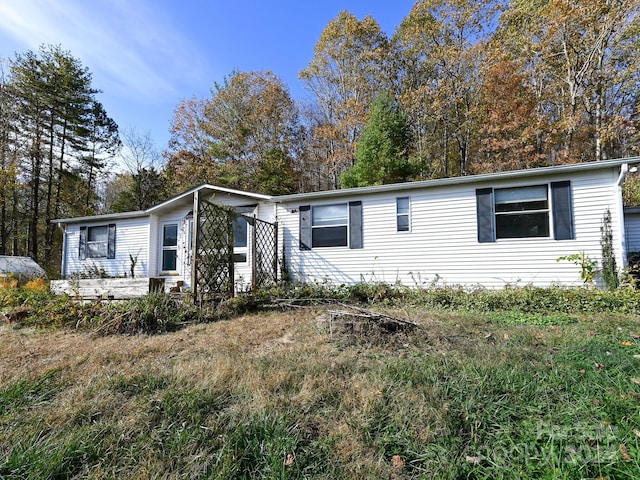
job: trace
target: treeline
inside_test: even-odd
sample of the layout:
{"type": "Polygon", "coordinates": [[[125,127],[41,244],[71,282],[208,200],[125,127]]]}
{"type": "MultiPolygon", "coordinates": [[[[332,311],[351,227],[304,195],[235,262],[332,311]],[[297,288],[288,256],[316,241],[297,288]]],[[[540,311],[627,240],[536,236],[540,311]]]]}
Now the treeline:
{"type": "Polygon", "coordinates": [[[293,102],[284,83],[272,72],[236,72],[213,88],[211,97],[183,100],[175,110],[166,171],[175,187],[183,187],[212,179],[227,186],[271,193],[332,189],[347,186],[402,180],[423,179],[615,158],[639,154],[638,110],[640,99],[640,3],[636,0],[514,0],[500,3],[493,0],[422,0],[415,5],[390,38],[370,15],[361,20],[345,10],[327,25],[315,46],[313,58],[299,75],[309,94],[309,100],[300,104],[293,102]],[[394,157],[375,158],[381,150],[394,157]]]}
{"type": "MultiPolygon", "coordinates": [[[[214,86],[209,97],[184,99],[175,107],[162,167],[154,161],[156,153],[150,137],[120,131],[99,102],[88,71],[79,60],[55,46],[19,55],[0,68],[0,254],[29,255],[55,272],[60,237],[50,220],[54,218],[143,208],[203,182],[268,194],[277,194],[472,174],[631,156],[639,154],[640,60],[640,4],[637,0],[419,0],[390,37],[371,16],[360,19],[343,10],[323,29],[309,64],[298,74],[309,95],[303,100],[293,100],[288,87],[273,71],[233,72],[214,86]],[[107,166],[116,153],[127,172],[106,178],[107,166]]],[[[631,204],[640,201],[640,183],[632,177],[627,189],[631,204]]]]}
{"type": "Polygon", "coordinates": [[[0,255],[25,255],[34,259],[54,275],[59,271],[62,236],[53,219],[120,211],[145,209],[169,196],[166,179],[158,165],[156,148],[149,134],[143,134],[130,127],[122,132],[98,99],[100,91],[93,87],[91,73],[79,60],[57,46],[43,46],[36,52],[30,51],[0,62],[0,255]],[[124,173],[112,174],[116,162],[124,173]]]}
{"type": "Polygon", "coordinates": [[[60,236],[51,220],[65,216],[85,215],[96,212],[99,199],[96,194],[96,185],[109,157],[115,154],[120,144],[117,125],[107,114],[97,97],[99,91],[93,88],[91,74],[75,57],[58,47],[44,45],[38,52],[19,53],[10,63],[0,62],[0,255],[27,255],[47,266],[55,264],[60,251],[60,236]]]}

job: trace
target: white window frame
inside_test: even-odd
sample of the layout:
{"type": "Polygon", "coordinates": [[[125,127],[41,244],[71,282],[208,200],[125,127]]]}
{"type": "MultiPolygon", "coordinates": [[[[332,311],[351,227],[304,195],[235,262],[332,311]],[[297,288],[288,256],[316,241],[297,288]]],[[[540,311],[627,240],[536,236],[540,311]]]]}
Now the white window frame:
{"type": "Polygon", "coordinates": [[[551,238],[552,234],[552,225],[549,184],[538,184],[536,185],[528,185],[515,187],[499,188],[494,189],[494,205],[495,227],[496,240],[504,240],[534,238],[551,238]],[[518,216],[532,216],[541,214],[546,215],[546,235],[501,236],[499,228],[499,219],[504,218],[518,216]],[[498,201],[501,192],[514,192],[519,190],[523,191],[528,189],[530,190],[539,189],[544,189],[545,193],[544,201],[547,205],[543,208],[527,208],[524,206],[519,210],[515,209],[501,212],[498,211],[498,205],[512,205],[532,203],[542,201],[542,198],[525,200],[519,199],[515,196],[510,200],[506,200],[498,201]]]}
{"type": "Polygon", "coordinates": [[[411,216],[411,196],[405,196],[403,197],[396,197],[396,232],[400,233],[404,233],[411,232],[412,227],[411,216]],[[401,229],[399,221],[401,217],[407,217],[407,229],[401,229]],[[400,212],[400,200],[406,200],[407,204],[407,212],[400,212]]]}
{"type": "Polygon", "coordinates": [[[160,258],[159,258],[161,274],[174,274],[179,271],[179,256],[178,252],[179,234],[179,221],[166,221],[161,224],[160,229],[160,258]],[[165,229],[170,226],[176,227],[176,245],[165,245],[165,229]],[[164,251],[171,251],[175,252],[175,269],[164,269],[164,251]]]}
{"type": "Polygon", "coordinates": [[[98,225],[96,226],[87,226],[87,249],[86,258],[107,258],[108,254],[109,232],[109,225],[98,225]],[[104,229],[104,240],[91,240],[93,231],[94,232],[100,229],[104,229]],[[93,253],[100,247],[98,254],[93,253]]]}
{"type": "Polygon", "coordinates": [[[246,226],[246,235],[243,242],[238,242],[241,238],[236,235],[236,229],[235,224],[234,226],[234,242],[233,249],[234,263],[247,263],[249,255],[249,231],[250,227],[249,223],[245,218],[240,216],[235,219],[233,224],[240,223],[241,220],[246,226]]]}
{"type": "Polygon", "coordinates": [[[313,206],[311,208],[311,230],[312,248],[332,248],[349,247],[349,203],[341,203],[313,206]],[[345,234],[345,242],[338,245],[320,245],[316,244],[316,232],[320,232],[324,229],[328,229],[331,228],[344,228],[345,234]],[[335,218],[335,222],[316,225],[316,217],[315,213],[320,209],[332,208],[330,207],[339,207],[344,208],[344,215],[335,218]]]}

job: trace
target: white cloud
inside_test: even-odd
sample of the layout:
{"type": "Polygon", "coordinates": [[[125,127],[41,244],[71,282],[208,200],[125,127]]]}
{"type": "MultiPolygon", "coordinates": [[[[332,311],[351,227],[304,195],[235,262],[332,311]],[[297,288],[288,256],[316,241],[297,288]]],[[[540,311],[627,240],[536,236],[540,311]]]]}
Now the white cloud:
{"type": "Polygon", "coordinates": [[[162,4],[151,5],[141,1],[109,0],[0,0],[0,29],[33,51],[43,44],[59,45],[83,62],[94,75],[94,82],[96,87],[120,96],[149,101],[159,98],[180,97],[180,84],[190,80],[184,73],[198,77],[197,66],[203,64],[198,57],[197,49],[173,27],[169,17],[158,10],[162,4]]]}

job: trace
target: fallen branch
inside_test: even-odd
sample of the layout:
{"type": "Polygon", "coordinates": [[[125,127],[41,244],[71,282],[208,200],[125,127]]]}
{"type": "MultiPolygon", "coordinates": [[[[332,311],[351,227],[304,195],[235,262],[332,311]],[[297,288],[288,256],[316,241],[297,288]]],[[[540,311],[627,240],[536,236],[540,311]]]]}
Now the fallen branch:
{"type": "Polygon", "coordinates": [[[380,333],[394,333],[400,331],[414,330],[418,325],[410,321],[358,307],[341,304],[347,310],[328,310],[328,326],[331,337],[336,327],[343,333],[361,334],[380,333]]]}

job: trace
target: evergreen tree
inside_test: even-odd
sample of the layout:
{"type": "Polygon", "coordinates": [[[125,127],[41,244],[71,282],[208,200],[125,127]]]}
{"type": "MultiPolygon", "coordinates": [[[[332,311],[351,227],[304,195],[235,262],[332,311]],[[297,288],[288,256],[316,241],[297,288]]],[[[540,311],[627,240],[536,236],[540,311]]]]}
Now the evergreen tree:
{"type": "Polygon", "coordinates": [[[411,141],[411,137],[407,117],[390,94],[380,94],[373,103],[370,114],[370,119],[361,135],[357,146],[356,155],[357,161],[355,165],[340,176],[341,187],[357,187],[401,182],[409,180],[412,174],[412,168],[408,154],[411,141]]]}
{"type": "MultiPolygon", "coordinates": [[[[13,229],[11,233],[14,240],[13,254],[27,254],[37,261],[43,259],[46,268],[55,261],[53,253],[59,252],[57,230],[50,220],[66,214],[77,214],[77,197],[71,198],[63,192],[65,181],[69,174],[76,176],[78,163],[88,154],[95,160],[102,156],[117,136],[117,126],[96,103],[95,95],[99,92],[91,86],[91,75],[87,68],[69,53],[55,46],[42,46],[38,52],[29,51],[12,59],[9,79],[5,84],[7,97],[12,109],[8,130],[12,134],[9,148],[14,155],[18,176],[25,185],[25,189],[14,203],[20,202],[15,225],[26,225],[26,233],[13,229]],[[102,140],[98,141],[95,122],[110,126],[101,132],[102,140]]],[[[76,179],[92,184],[95,168],[87,179],[81,176],[76,179]]],[[[0,232],[8,227],[6,217],[0,232]]],[[[99,169],[105,165],[93,165],[99,169]]]]}
{"type": "Polygon", "coordinates": [[[274,149],[266,155],[264,159],[259,162],[258,169],[256,175],[256,183],[261,193],[272,195],[282,195],[295,193],[296,189],[298,173],[294,169],[292,165],[291,159],[286,156],[282,150],[274,149]]]}

